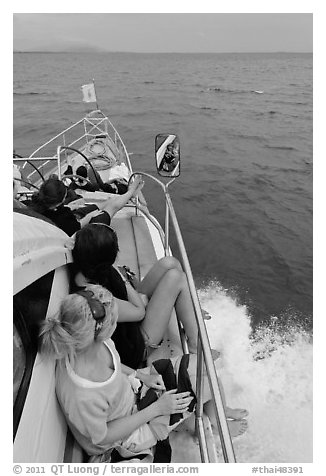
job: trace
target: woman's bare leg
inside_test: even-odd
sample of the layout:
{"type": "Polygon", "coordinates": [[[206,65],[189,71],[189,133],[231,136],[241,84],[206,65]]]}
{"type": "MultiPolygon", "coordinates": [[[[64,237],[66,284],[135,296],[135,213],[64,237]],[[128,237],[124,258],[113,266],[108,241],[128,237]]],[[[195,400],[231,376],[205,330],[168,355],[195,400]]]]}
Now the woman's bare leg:
{"type": "MultiPolygon", "coordinates": [[[[242,420],[248,416],[248,411],[240,408],[236,409],[227,406],[225,392],[221,379],[217,376],[219,390],[220,392],[221,398],[225,411],[225,415],[227,419],[236,420],[242,420]]],[[[207,374],[205,371],[203,377],[204,379],[203,392],[202,396],[204,404],[204,408],[205,412],[210,419],[212,424],[216,427],[217,426],[215,416],[215,412],[212,400],[212,396],[208,380],[207,374]],[[212,423],[211,416],[214,420],[212,423]]],[[[191,382],[192,387],[196,388],[197,359],[197,358],[194,354],[189,357],[188,371],[191,382]]]]}
{"type": "MultiPolygon", "coordinates": [[[[247,411],[243,409],[232,409],[226,406],[226,403],[224,389],[221,381],[218,377],[218,384],[223,405],[225,410],[225,414],[230,434],[231,437],[235,437],[244,433],[248,427],[248,421],[243,417],[248,415],[247,411]]],[[[218,425],[215,412],[215,406],[213,403],[210,387],[207,375],[204,375],[203,390],[202,396],[204,413],[206,414],[210,421],[214,433],[218,435],[218,425]]],[[[192,388],[196,389],[196,384],[197,359],[196,355],[189,355],[188,372],[192,388]]],[[[195,416],[193,414],[183,422],[184,427],[193,434],[195,434],[195,416]]]]}
{"type": "MultiPolygon", "coordinates": [[[[196,353],[197,349],[197,344],[198,330],[191,297],[186,277],[178,260],[173,257],[164,257],[157,262],[150,270],[137,288],[139,292],[147,295],[151,301],[155,294],[155,300],[160,298],[159,305],[164,307],[168,306],[169,312],[169,316],[164,315],[161,326],[154,330],[156,335],[161,334],[160,341],[164,335],[168,321],[174,305],[178,317],[184,328],[188,341],[189,353],[196,353]],[[170,294],[164,293],[163,289],[158,298],[157,288],[164,276],[169,272],[174,270],[176,274],[176,282],[173,286],[173,303],[171,303],[172,294],[168,291],[170,294]],[[165,296],[161,301],[161,295],[165,296]]],[[[148,326],[153,326],[157,324],[159,319],[154,317],[155,322],[144,321],[145,331],[148,326]]],[[[212,354],[214,361],[218,356],[218,352],[212,349],[212,354]]],[[[149,308],[148,304],[146,314],[149,308]]]]}
{"type": "Polygon", "coordinates": [[[146,314],[142,324],[142,328],[149,337],[153,344],[158,344],[162,339],[165,332],[174,306],[188,338],[189,351],[196,352],[197,344],[197,327],[191,299],[186,279],[184,273],[176,267],[164,271],[164,267],[161,266],[156,269],[152,269],[144,279],[142,283],[143,285],[138,291],[145,292],[150,298],[149,302],[146,308],[146,314]]]}
{"type": "Polygon", "coordinates": [[[171,269],[177,269],[182,272],[181,266],[178,260],[173,257],[164,257],[156,262],[152,267],[147,274],[140,283],[137,289],[138,292],[145,294],[150,298],[155,290],[158,284],[166,272],[171,269]]]}
{"type": "MultiPolygon", "coordinates": [[[[234,437],[238,436],[242,434],[247,430],[248,426],[248,422],[246,419],[232,420],[227,419],[227,423],[229,428],[230,436],[234,437]]],[[[205,413],[208,417],[212,426],[213,432],[216,433],[218,428],[215,413],[213,402],[212,399],[204,404],[203,409],[205,413]]],[[[226,412],[226,416],[228,419],[227,412],[226,412]]]]}

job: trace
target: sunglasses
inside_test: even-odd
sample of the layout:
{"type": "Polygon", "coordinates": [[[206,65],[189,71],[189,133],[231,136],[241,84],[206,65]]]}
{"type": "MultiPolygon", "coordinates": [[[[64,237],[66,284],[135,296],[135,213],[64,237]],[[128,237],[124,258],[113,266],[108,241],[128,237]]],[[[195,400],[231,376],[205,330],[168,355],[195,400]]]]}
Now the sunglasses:
{"type": "Polygon", "coordinates": [[[94,297],[93,291],[84,289],[76,292],[76,294],[80,295],[86,299],[92,314],[93,319],[96,321],[94,333],[94,341],[96,339],[102,329],[104,320],[106,316],[106,311],[103,303],[94,297]]]}

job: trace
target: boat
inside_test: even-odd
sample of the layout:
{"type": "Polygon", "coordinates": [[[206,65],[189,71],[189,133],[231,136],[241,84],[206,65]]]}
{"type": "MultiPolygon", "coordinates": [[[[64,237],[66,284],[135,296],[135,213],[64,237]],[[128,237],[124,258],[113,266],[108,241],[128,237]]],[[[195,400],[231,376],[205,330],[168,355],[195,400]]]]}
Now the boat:
{"type": "MultiPolygon", "coordinates": [[[[184,423],[171,433],[172,463],[217,462],[236,462],[232,441],[230,437],[216,372],[211,353],[208,336],[183,239],[169,191],[171,185],[175,186],[180,175],[180,143],[176,134],[157,134],[155,141],[155,164],[152,175],[133,168],[131,157],[123,141],[109,118],[97,107],[84,117],[40,146],[28,157],[14,156],[14,162],[23,172],[24,180],[20,179],[21,187],[17,194],[18,200],[28,200],[45,179],[54,174],[64,181],[75,180],[76,169],[87,162],[104,182],[114,178],[129,181],[138,173],[146,180],[152,180],[161,191],[165,207],[165,219],[162,225],[152,213],[142,193],[130,202],[113,217],[111,226],[116,230],[119,241],[119,264],[129,266],[141,279],[157,259],[173,254],[169,236],[174,233],[191,294],[198,327],[197,405],[195,414],[196,438],[184,423]],[[208,419],[203,412],[202,391],[201,385],[203,373],[207,371],[218,424],[219,442],[214,436],[208,419]],[[174,167],[163,168],[164,151],[173,144],[174,167]],[[63,175],[68,165],[72,167],[73,175],[63,175]]],[[[13,318],[14,340],[13,352],[14,366],[13,458],[15,463],[86,463],[85,454],[73,437],[68,427],[55,395],[55,366],[53,362],[45,361],[37,350],[37,323],[58,311],[61,301],[69,292],[69,276],[72,259],[68,236],[59,228],[36,217],[14,212],[14,262],[13,266],[14,288],[14,314],[13,318]]],[[[173,311],[163,344],[150,355],[148,363],[159,358],[165,358],[187,352],[187,348],[182,327],[173,311]]],[[[85,204],[98,204],[107,199],[108,194],[100,190],[93,192],[77,190],[82,197],[68,205],[85,204]]]]}

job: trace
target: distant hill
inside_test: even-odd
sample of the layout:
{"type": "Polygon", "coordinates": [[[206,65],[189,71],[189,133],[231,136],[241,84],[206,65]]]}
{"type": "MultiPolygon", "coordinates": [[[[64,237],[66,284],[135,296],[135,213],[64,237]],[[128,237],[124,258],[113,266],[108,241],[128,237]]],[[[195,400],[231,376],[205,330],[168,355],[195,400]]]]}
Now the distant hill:
{"type": "Polygon", "coordinates": [[[100,47],[95,45],[87,44],[79,42],[71,41],[49,41],[45,44],[39,45],[34,42],[34,44],[30,42],[28,45],[21,40],[16,40],[14,47],[14,53],[37,53],[70,53],[105,52],[105,48],[100,47]]]}
{"type": "Polygon", "coordinates": [[[88,47],[90,48],[62,48],[42,49],[43,50],[37,49],[15,49],[14,48],[13,53],[94,53],[107,52],[107,50],[96,48],[88,47]]]}

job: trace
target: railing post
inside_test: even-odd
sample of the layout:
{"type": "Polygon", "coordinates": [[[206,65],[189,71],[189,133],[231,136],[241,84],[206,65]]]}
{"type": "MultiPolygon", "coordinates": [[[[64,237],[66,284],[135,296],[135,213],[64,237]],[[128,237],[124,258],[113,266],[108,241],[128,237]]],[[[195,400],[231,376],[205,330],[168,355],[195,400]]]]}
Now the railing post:
{"type": "Polygon", "coordinates": [[[166,202],[165,211],[165,239],[164,241],[165,255],[166,257],[169,253],[168,254],[169,246],[169,211],[167,203],[166,202]]]}
{"type": "Polygon", "coordinates": [[[222,399],[216,372],[210,349],[210,345],[205,324],[198,316],[202,315],[198,297],[186,251],[179,226],[170,196],[166,192],[166,200],[168,204],[180,251],[184,268],[188,281],[189,288],[193,304],[202,345],[207,372],[210,376],[209,380],[211,393],[213,398],[216,420],[220,436],[222,450],[225,462],[236,462],[232,442],[229,431],[224,410],[224,405],[222,399]]]}
{"type": "Polygon", "coordinates": [[[57,160],[58,166],[57,164],[58,170],[58,177],[60,181],[61,179],[61,162],[60,158],[61,150],[61,146],[58,146],[57,149],[57,160]]]}
{"type": "Polygon", "coordinates": [[[203,440],[206,443],[205,433],[203,423],[203,397],[202,399],[203,391],[203,381],[202,377],[203,373],[203,364],[201,339],[198,334],[197,347],[197,361],[196,384],[196,396],[197,400],[195,414],[195,424],[196,432],[199,438],[199,443],[202,462],[209,462],[209,457],[206,444],[204,445],[202,444],[203,440]]]}

